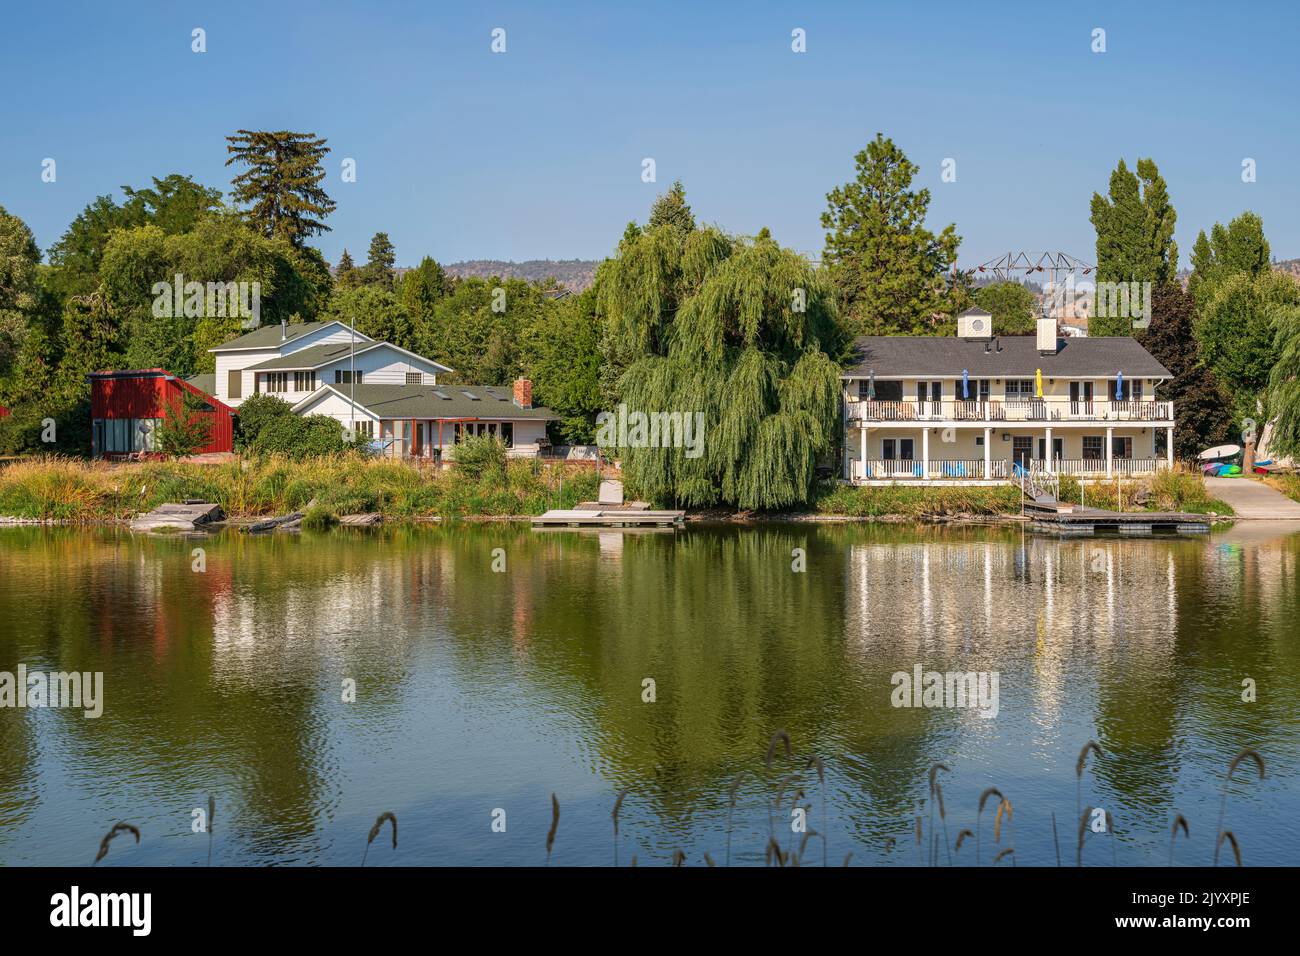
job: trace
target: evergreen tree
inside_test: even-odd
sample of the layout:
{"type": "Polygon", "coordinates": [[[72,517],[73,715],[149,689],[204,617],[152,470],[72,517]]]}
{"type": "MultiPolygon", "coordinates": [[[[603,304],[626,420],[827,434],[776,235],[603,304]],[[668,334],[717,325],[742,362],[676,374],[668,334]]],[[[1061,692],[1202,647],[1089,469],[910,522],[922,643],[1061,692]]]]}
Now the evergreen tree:
{"type": "Polygon", "coordinates": [[[345,247],[334,272],[334,281],[337,288],[346,288],[356,285],[358,281],[357,270],[348,251],[345,247]]]}
{"type": "Polygon", "coordinates": [[[695,221],[691,208],[686,201],[684,188],[680,180],[673,183],[668,192],[658,197],[652,206],[647,228],[653,228],[660,225],[670,225],[684,232],[689,232],[695,229],[695,221]]]}
{"type": "Polygon", "coordinates": [[[395,249],[387,233],[377,231],[370,243],[368,259],[363,269],[363,283],[389,288],[394,285],[395,249]]]}
{"type": "Polygon", "coordinates": [[[1189,289],[1198,307],[1203,310],[1207,307],[1226,279],[1235,274],[1256,276],[1270,269],[1270,247],[1264,235],[1262,219],[1252,212],[1247,211],[1233,219],[1226,228],[1220,223],[1213,225],[1209,239],[1203,230],[1198,233],[1191,259],[1193,270],[1188,282],[1189,289]]]}
{"type": "Polygon", "coordinates": [[[236,203],[247,206],[246,216],[251,225],[266,238],[282,238],[296,246],[302,246],[308,237],[330,230],[321,220],[335,209],[336,205],[319,185],[326,174],[320,162],[328,150],[325,139],[309,133],[240,130],[227,138],[228,166],[237,162],[249,167],[232,180],[232,195],[236,203]]]}
{"type": "Polygon", "coordinates": [[[1138,340],[1172,375],[1172,380],[1160,385],[1159,399],[1173,401],[1176,415],[1175,454],[1182,459],[1191,459],[1203,449],[1230,441],[1232,433],[1231,399],[1221,387],[1213,371],[1203,363],[1198,352],[1194,335],[1195,309],[1192,297],[1177,281],[1164,283],[1153,291],[1151,324],[1139,333],[1138,340]]]}
{"type": "MultiPolygon", "coordinates": [[[[1139,159],[1136,174],[1130,171],[1122,158],[1110,178],[1108,197],[1094,193],[1091,203],[1091,221],[1096,231],[1097,283],[1150,282],[1153,288],[1176,278],[1178,252],[1173,237],[1177,214],[1170,203],[1166,184],[1152,159],[1139,159]]],[[[1089,322],[1089,333],[1096,336],[1132,334],[1134,315],[1114,316],[1095,315],[1089,322]]]]}
{"type": "Polygon", "coordinates": [[[933,314],[952,310],[946,274],[955,261],[960,239],[951,223],[937,236],[923,226],[931,198],[929,189],[911,190],[911,183],[918,169],[891,140],[879,134],[855,158],[857,178],[827,194],[828,208],[820,220],[827,231],[823,257],[851,330],[861,334],[918,333],[929,332],[933,314]]]}

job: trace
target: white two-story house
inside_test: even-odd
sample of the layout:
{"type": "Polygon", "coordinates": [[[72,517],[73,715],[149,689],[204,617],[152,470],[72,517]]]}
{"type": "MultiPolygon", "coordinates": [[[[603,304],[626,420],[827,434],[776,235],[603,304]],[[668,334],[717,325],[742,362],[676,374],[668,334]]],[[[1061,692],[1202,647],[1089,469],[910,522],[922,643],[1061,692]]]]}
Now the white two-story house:
{"type": "Polygon", "coordinates": [[[1061,337],[1054,319],[1039,319],[1036,336],[992,336],[992,315],[977,308],[960,314],[956,337],[866,336],[856,340],[854,364],[843,374],[845,452],[842,477],[852,483],[966,481],[1002,482],[1032,471],[1093,477],[1150,474],[1173,463],[1174,408],[1158,398],[1158,387],[1172,375],[1131,337],[1061,337]]]}
{"type": "Polygon", "coordinates": [[[236,409],[247,396],[258,393],[273,394],[293,404],[307,397],[323,385],[352,383],[435,385],[438,375],[452,369],[387,342],[380,342],[360,333],[339,320],[264,326],[210,350],[215,356],[214,396],[236,409]]]}
{"type": "Polygon", "coordinates": [[[296,414],[332,417],[376,452],[387,456],[438,459],[454,457],[453,446],[469,436],[491,435],[502,439],[513,457],[537,456],[548,445],[546,424],[557,418],[550,409],[532,404],[532,383],[522,378],[509,386],[439,385],[438,375],[453,372],[451,368],[387,342],[376,341],[338,320],[261,327],[210,350],[215,354],[215,376],[199,375],[189,381],[236,410],[251,394],[268,394],[289,402],[296,414]]]}

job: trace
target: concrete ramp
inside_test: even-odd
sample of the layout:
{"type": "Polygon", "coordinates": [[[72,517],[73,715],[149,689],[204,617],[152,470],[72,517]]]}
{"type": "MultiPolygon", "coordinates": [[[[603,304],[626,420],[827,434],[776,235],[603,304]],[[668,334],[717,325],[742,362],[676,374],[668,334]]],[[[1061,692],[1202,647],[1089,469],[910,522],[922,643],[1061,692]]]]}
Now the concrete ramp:
{"type": "Polygon", "coordinates": [[[1238,519],[1288,520],[1300,520],[1300,502],[1293,501],[1263,482],[1242,476],[1235,478],[1206,477],[1205,485],[1210,495],[1231,504],[1238,519]]]}
{"type": "Polygon", "coordinates": [[[170,530],[191,531],[203,525],[223,520],[224,516],[220,505],[213,503],[188,501],[184,503],[169,503],[160,505],[151,512],[139,515],[131,521],[130,528],[137,531],[151,531],[170,530]]]}

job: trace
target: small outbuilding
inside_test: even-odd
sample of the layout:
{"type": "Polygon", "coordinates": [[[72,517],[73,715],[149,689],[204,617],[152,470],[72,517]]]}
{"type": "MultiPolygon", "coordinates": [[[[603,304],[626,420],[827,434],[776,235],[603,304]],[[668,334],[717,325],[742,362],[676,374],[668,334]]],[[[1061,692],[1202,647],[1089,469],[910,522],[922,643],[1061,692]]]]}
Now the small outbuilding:
{"type": "Polygon", "coordinates": [[[94,457],[116,459],[150,457],[157,454],[157,431],[162,422],[182,409],[185,394],[192,395],[201,402],[197,414],[210,422],[209,441],[197,453],[231,452],[233,445],[233,422],[235,411],[205,391],[163,369],[97,371],[87,376],[91,386],[92,452],[94,457]]]}

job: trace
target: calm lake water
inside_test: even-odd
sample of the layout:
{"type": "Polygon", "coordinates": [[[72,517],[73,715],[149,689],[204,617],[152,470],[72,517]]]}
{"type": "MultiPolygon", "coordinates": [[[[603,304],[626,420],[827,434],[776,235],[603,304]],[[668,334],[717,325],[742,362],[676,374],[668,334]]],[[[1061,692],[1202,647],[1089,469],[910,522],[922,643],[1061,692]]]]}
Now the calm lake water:
{"type": "MultiPolygon", "coordinates": [[[[949,845],[975,823],[978,794],[996,785],[1015,807],[998,845],[992,840],[993,802],[983,815],[982,862],[1009,845],[1020,865],[1054,865],[1053,811],[1065,863],[1075,856],[1076,755],[1090,737],[1104,750],[1083,773],[1081,802],[1110,811],[1117,835],[1088,837],[1084,864],[1165,864],[1173,815],[1190,820],[1191,840],[1177,844],[1175,864],[1210,863],[1224,771],[1241,746],[1257,747],[1268,763],[1264,781],[1244,766],[1230,784],[1225,825],[1236,833],[1247,865],[1300,864],[1300,532],[1246,524],[1208,537],[1061,540],[1002,529],[841,526],[694,527],[675,533],[538,532],[512,525],[195,538],[147,537],[116,530],[0,529],[0,669],[103,671],[106,704],[99,720],[72,710],[0,708],[0,865],[89,865],[105,831],[120,819],[140,827],[142,843],[119,837],[104,865],[203,865],[208,839],[191,831],[192,811],[216,797],[213,864],[358,864],[377,813],[392,810],[401,824],[396,851],[385,833],[370,849],[367,865],[543,864],[553,791],[563,810],[551,860],[557,865],[610,865],[616,852],[609,810],[623,788],[618,860],[663,865],[679,847],[690,865],[725,859],[729,786],[743,769],[772,782],[767,796],[746,776],[735,809],[731,862],[762,865],[775,782],[805,763],[763,760],[773,731],[787,729],[797,752],[823,757],[825,786],[810,769],[792,781],[771,826],[790,844],[790,790],[800,787],[831,864],[914,865],[929,849],[928,767],[941,761],[949,845]],[[998,711],[891,707],[893,673],[925,670],[999,673],[998,711]],[[913,820],[920,806],[927,850],[917,853],[913,820]],[[1245,678],[1257,682],[1257,701],[1241,701],[1245,678]],[[193,547],[206,549],[206,571],[193,570],[193,547]],[[794,549],[804,549],[807,571],[793,572],[794,549]],[[356,680],[356,702],[342,701],[346,679],[356,680]],[[492,832],[496,809],[505,810],[506,832],[492,832]],[[655,681],[655,702],[642,700],[645,679],[655,681]]],[[[822,842],[811,840],[804,861],[822,863],[822,842]]],[[[974,864],[975,847],[967,841],[955,863],[974,864]]]]}

